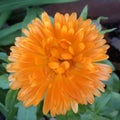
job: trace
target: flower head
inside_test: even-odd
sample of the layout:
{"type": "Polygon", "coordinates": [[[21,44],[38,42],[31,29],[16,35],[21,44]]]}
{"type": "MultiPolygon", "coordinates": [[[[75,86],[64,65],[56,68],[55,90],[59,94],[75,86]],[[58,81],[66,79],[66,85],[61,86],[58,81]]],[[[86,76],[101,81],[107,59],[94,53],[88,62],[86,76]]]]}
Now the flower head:
{"type": "Polygon", "coordinates": [[[10,85],[11,89],[20,89],[18,95],[18,99],[23,101],[25,107],[33,105],[35,106],[39,104],[42,99],[44,100],[43,109],[43,113],[46,114],[50,111],[51,115],[54,116],[57,114],[65,114],[71,107],[75,114],[78,110],[78,104],[88,104],[88,103],[92,104],[94,101],[94,96],[99,96],[101,95],[100,91],[104,92],[105,85],[101,82],[108,80],[110,74],[112,70],[110,66],[100,63],[100,61],[105,60],[109,57],[106,54],[109,45],[106,45],[106,40],[102,38],[105,36],[99,33],[95,25],[91,23],[91,19],[84,20],[81,18],[77,18],[76,12],[71,14],[72,15],[67,14],[63,15],[59,13],[55,13],[54,21],[53,25],[46,11],[42,15],[42,19],[37,18],[33,20],[31,24],[28,24],[28,29],[22,29],[23,33],[27,36],[17,37],[16,39],[15,46],[11,46],[11,52],[9,58],[11,63],[7,65],[7,71],[13,73],[9,77],[10,85]]]}

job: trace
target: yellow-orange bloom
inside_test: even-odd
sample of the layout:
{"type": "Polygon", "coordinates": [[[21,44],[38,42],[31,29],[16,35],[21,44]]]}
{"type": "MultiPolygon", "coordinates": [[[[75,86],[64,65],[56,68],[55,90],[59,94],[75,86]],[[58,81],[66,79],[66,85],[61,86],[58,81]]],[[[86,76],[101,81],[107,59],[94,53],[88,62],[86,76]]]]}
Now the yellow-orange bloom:
{"type": "Polygon", "coordinates": [[[44,102],[43,107],[43,113],[46,114],[50,111],[51,115],[54,116],[57,114],[65,114],[68,110],[72,109],[75,113],[78,111],[78,104],[88,104],[88,103],[92,104],[94,101],[94,96],[100,96],[100,91],[104,92],[105,85],[101,82],[108,80],[109,77],[112,70],[110,66],[101,63],[99,62],[108,58],[106,52],[110,45],[106,45],[106,40],[102,38],[105,36],[99,33],[95,25],[91,23],[91,19],[84,20],[81,18],[77,18],[76,12],[71,14],[72,15],[67,14],[63,15],[59,13],[55,13],[54,21],[53,25],[49,17],[45,11],[42,15],[42,19],[37,18],[33,20],[31,24],[28,24],[28,29],[22,29],[23,33],[27,36],[17,37],[16,39],[15,46],[11,46],[11,51],[9,58],[11,63],[7,65],[7,72],[13,73],[9,77],[10,85],[11,89],[20,89],[18,95],[18,99],[22,101],[26,107],[32,105],[37,106],[43,98],[44,102]]]}

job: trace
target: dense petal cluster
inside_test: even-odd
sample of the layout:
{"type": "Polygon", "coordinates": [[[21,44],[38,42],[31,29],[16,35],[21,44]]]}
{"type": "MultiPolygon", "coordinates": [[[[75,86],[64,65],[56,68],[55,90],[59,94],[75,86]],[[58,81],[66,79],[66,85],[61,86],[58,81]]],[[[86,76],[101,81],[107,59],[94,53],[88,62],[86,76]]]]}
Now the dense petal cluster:
{"type": "Polygon", "coordinates": [[[15,45],[11,47],[11,51],[9,59],[12,62],[7,65],[7,71],[11,73],[9,77],[10,85],[11,89],[19,89],[18,99],[22,101],[26,107],[33,105],[35,106],[39,104],[42,99],[44,100],[43,109],[43,113],[46,114],[50,111],[51,115],[54,116],[57,114],[65,114],[71,107],[75,114],[78,110],[78,104],[88,104],[88,103],[92,104],[94,101],[94,96],[99,96],[101,95],[100,91],[104,92],[105,85],[101,82],[108,80],[111,72],[112,71],[110,66],[100,63],[100,61],[105,60],[109,57],[106,54],[107,50],[109,47],[109,45],[106,45],[106,41],[103,37],[105,35],[100,34],[95,26],[90,19],[84,20],[80,17],[77,19],[76,13],[72,13],[71,15],[67,14],[63,15],[57,12],[54,17],[54,23],[52,23],[47,13],[43,12],[41,20],[37,18],[33,20],[31,24],[28,24],[28,29],[22,29],[23,33],[27,36],[18,37],[16,38],[15,45]]]}

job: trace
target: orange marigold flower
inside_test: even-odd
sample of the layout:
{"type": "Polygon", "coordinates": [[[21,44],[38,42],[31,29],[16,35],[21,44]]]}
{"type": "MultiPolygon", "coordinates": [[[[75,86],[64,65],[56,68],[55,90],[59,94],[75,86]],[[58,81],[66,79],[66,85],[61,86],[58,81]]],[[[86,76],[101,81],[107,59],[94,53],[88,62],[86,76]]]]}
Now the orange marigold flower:
{"type": "Polygon", "coordinates": [[[80,17],[77,19],[76,13],[72,13],[71,15],[67,14],[63,15],[59,13],[55,13],[54,21],[53,25],[46,11],[42,15],[42,19],[37,18],[33,20],[31,24],[28,24],[28,29],[22,29],[23,33],[27,36],[17,37],[16,39],[15,46],[11,46],[11,51],[9,59],[11,63],[7,65],[7,71],[13,73],[9,76],[10,86],[12,90],[20,89],[18,95],[18,100],[24,101],[23,102],[26,107],[33,105],[35,106],[39,104],[42,99],[44,100],[43,109],[43,113],[46,114],[50,111],[51,115],[54,116],[57,114],[65,114],[68,110],[72,109],[75,113],[78,111],[78,104],[88,104],[88,103],[92,104],[94,101],[94,96],[99,96],[101,95],[100,91],[104,92],[105,85],[101,82],[108,80],[111,72],[112,71],[110,66],[105,64],[100,63],[100,61],[105,60],[109,57],[106,54],[107,50],[109,47],[109,45],[105,45],[106,41],[107,40],[103,39],[104,35],[100,34],[95,26],[90,19],[84,20],[80,17]]]}

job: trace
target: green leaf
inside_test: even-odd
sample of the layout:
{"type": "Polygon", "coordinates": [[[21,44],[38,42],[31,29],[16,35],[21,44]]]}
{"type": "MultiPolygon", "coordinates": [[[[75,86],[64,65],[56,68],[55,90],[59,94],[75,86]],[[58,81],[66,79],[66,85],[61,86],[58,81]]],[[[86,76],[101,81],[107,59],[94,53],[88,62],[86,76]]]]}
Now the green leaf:
{"type": "Polygon", "coordinates": [[[6,67],[7,63],[2,63],[3,68],[6,69],[6,67]]]}
{"type": "Polygon", "coordinates": [[[103,93],[101,97],[97,97],[95,100],[95,104],[94,102],[95,107],[94,111],[98,113],[99,113],[103,110],[105,106],[109,101],[111,98],[111,94],[108,92],[104,93],[103,93]]]}
{"type": "Polygon", "coordinates": [[[100,116],[96,116],[95,119],[96,120],[111,120],[108,118],[100,116]]]}
{"type": "Polygon", "coordinates": [[[86,111],[87,106],[85,105],[83,105],[79,104],[78,114],[79,113],[84,114],[86,111]]]}
{"type": "Polygon", "coordinates": [[[108,103],[104,108],[99,115],[101,116],[105,116],[103,117],[109,118],[109,120],[114,120],[115,117],[118,116],[118,111],[113,108],[110,108],[108,105],[108,103]]]}
{"type": "Polygon", "coordinates": [[[120,111],[120,94],[115,92],[112,92],[111,94],[111,98],[109,102],[108,103],[109,107],[110,107],[116,110],[120,111]]]}
{"type": "Polygon", "coordinates": [[[44,116],[42,111],[43,105],[43,101],[41,101],[39,105],[37,107],[37,116],[38,120],[42,120],[40,119],[44,116]]]}
{"type": "Polygon", "coordinates": [[[4,90],[0,88],[0,103],[5,104],[5,98],[8,90],[4,90]]]}
{"type": "Polygon", "coordinates": [[[7,110],[5,106],[1,103],[0,104],[0,112],[5,116],[7,116],[7,110]]]}
{"type": "Polygon", "coordinates": [[[54,18],[51,16],[49,16],[52,24],[54,24],[54,18]]]}
{"type": "Polygon", "coordinates": [[[115,28],[111,28],[113,29],[109,29],[100,31],[101,34],[105,34],[113,31],[117,29],[115,28]]]}
{"type": "Polygon", "coordinates": [[[1,0],[0,3],[0,12],[7,10],[11,11],[12,10],[18,9],[19,8],[23,8],[24,6],[24,8],[28,6],[29,6],[44,5],[56,3],[60,3],[71,2],[78,1],[76,0],[34,0],[34,3],[33,0],[1,0]]]}
{"type": "Polygon", "coordinates": [[[8,74],[2,74],[4,75],[0,75],[0,88],[4,89],[8,89],[9,87],[8,74]]]}
{"type": "Polygon", "coordinates": [[[30,22],[37,17],[39,14],[40,16],[40,12],[41,14],[43,10],[39,8],[27,8],[27,14],[23,21],[22,28],[26,28],[28,23],[32,23],[30,22]]]}
{"type": "Polygon", "coordinates": [[[96,20],[92,20],[92,23],[95,24],[99,32],[100,31],[102,30],[102,25],[96,20]]]}
{"type": "Polygon", "coordinates": [[[87,110],[84,114],[80,114],[80,119],[78,120],[111,120],[106,117],[108,116],[103,116],[96,112],[97,111],[92,111],[91,109],[87,109],[87,110]]]}
{"type": "Polygon", "coordinates": [[[120,80],[118,76],[114,73],[112,73],[110,79],[106,82],[105,83],[107,86],[107,90],[112,91],[119,92],[120,90],[120,80]]]}
{"type": "Polygon", "coordinates": [[[105,17],[101,16],[97,18],[97,20],[100,24],[101,20],[105,20],[109,18],[107,17],[105,17]]]}
{"type": "Polygon", "coordinates": [[[0,28],[1,28],[9,17],[11,13],[11,11],[4,11],[6,12],[1,12],[0,17],[0,28]]]}
{"type": "Polygon", "coordinates": [[[80,120],[80,118],[79,114],[72,113],[74,112],[71,110],[69,111],[64,115],[60,115],[56,116],[56,119],[59,120],[80,120]]]}
{"type": "Polygon", "coordinates": [[[37,108],[32,106],[28,108],[25,108],[22,103],[18,102],[20,103],[16,104],[17,109],[18,107],[17,120],[37,120],[36,111],[37,113],[37,108]]]}
{"type": "Polygon", "coordinates": [[[113,120],[119,120],[120,118],[120,110],[119,112],[115,119],[113,120]]]}
{"type": "Polygon", "coordinates": [[[21,36],[21,31],[20,30],[15,32],[14,32],[2,38],[0,38],[0,46],[5,46],[13,44],[15,40],[15,37],[21,36]]]}
{"type": "Polygon", "coordinates": [[[102,19],[103,20],[108,19],[107,17],[100,16],[102,17],[98,17],[97,20],[92,20],[93,24],[95,24],[97,27],[98,31],[101,31],[102,29],[102,27],[100,23],[102,19]]]}
{"type": "Polygon", "coordinates": [[[95,113],[90,111],[88,108],[87,110],[84,114],[80,114],[80,119],[78,120],[97,120],[93,118],[95,118],[95,113]]]}
{"type": "Polygon", "coordinates": [[[104,117],[97,114],[96,113],[89,110],[86,110],[88,111],[84,114],[80,115],[80,120],[111,120],[109,119],[108,118],[104,116],[104,117]]]}
{"type": "Polygon", "coordinates": [[[0,75],[7,73],[6,72],[6,70],[2,64],[0,64],[0,75]]]}
{"type": "Polygon", "coordinates": [[[116,119],[118,115],[119,117],[120,107],[120,94],[119,94],[115,92],[111,92],[110,95],[111,95],[111,99],[109,101],[104,107],[101,113],[100,114],[100,115],[105,116],[108,118],[110,118],[110,120],[116,120],[115,117],[116,119]]]}
{"type": "Polygon", "coordinates": [[[13,90],[9,90],[6,96],[5,105],[8,111],[7,113],[6,120],[17,120],[15,119],[16,115],[17,109],[15,106],[17,102],[17,95],[18,91],[13,90]]]}
{"type": "Polygon", "coordinates": [[[11,26],[0,31],[0,38],[2,38],[20,29],[21,29],[23,23],[21,22],[19,23],[17,23],[11,26]]]}
{"type": "Polygon", "coordinates": [[[87,19],[88,11],[88,6],[86,5],[83,9],[80,15],[80,17],[84,18],[82,19],[85,20],[87,19]]]}
{"type": "Polygon", "coordinates": [[[8,63],[8,57],[6,53],[2,52],[0,52],[0,60],[4,61],[4,62],[8,63]]]}

